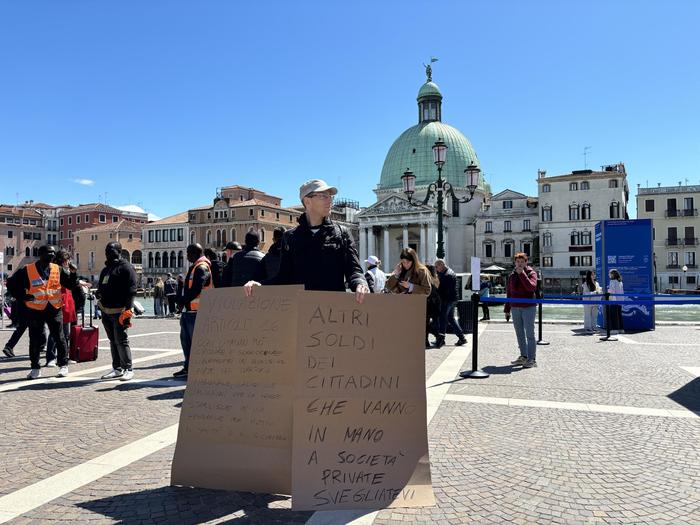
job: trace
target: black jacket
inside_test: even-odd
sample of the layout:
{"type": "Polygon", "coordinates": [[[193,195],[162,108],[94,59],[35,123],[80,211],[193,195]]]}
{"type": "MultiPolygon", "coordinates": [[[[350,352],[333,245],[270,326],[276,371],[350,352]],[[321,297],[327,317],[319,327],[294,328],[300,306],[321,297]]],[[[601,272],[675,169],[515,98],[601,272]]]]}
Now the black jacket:
{"type": "Polygon", "coordinates": [[[299,226],[286,232],[283,237],[279,274],[265,282],[265,284],[303,284],[306,290],[345,291],[347,282],[352,292],[361,284],[366,285],[359,259],[352,237],[345,227],[333,223],[330,219],[326,218],[316,234],[311,231],[305,213],[298,218],[299,226]]]}
{"type": "Polygon", "coordinates": [[[456,273],[450,268],[446,268],[444,272],[438,272],[440,283],[438,290],[442,303],[445,304],[453,302],[458,300],[456,273]]]}
{"type": "Polygon", "coordinates": [[[265,279],[265,269],[263,263],[264,253],[255,248],[249,248],[247,247],[232,256],[232,273],[230,286],[242,286],[249,281],[252,280],[260,282],[265,279]]]}
{"type": "Polygon", "coordinates": [[[168,279],[167,279],[164,284],[164,292],[166,296],[169,295],[175,295],[177,292],[178,285],[177,281],[173,278],[172,277],[168,279]]]}
{"type": "Polygon", "coordinates": [[[137,275],[132,265],[121,258],[113,262],[106,263],[100,274],[97,295],[101,305],[107,308],[128,308],[132,306],[134,297],[137,289],[137,275]]]}
{"type": "Polygon", "coordinates": [[[267,278],[270,279],[277,275],[280,266],[282,245],[280,241],[271,245],[263,260],[263,263],[265,267],[265,273],[267,278]]]}
{"type": "Polygon", "coordinates": [[[211,267],[211,272],[213,281],[213,285],[216,289],[222,287],[223,272],[225,265],[222,261],[218,260],[210,261],[211,267]]]}

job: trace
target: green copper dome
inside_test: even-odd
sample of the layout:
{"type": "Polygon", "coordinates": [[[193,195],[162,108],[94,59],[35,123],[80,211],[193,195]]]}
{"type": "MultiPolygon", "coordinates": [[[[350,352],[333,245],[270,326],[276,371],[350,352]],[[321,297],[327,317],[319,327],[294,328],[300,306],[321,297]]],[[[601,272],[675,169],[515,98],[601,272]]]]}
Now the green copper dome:
{"type": "Polygon", "coordinates": [[[424,97],[432,96],[436,96],[442,98],[442,95],[438,86],[434,82],[430,81],[424,84],[420,89],[417,97],[419,100],[424,97]]]}
{"type": "MultiPolygon", "coordinates": [[[[432,183],[437,179],[438,172],[434,163],[432,147],[438,139],[442,139],[448,147],[446,161],[442,172],[443,178],[456,187],[466,187],[466,180],[464,171],[472,161],[480,167],[476,154],[469,140],[457,129],[438,121],[431,121],[421,123],[404,131],[392,145],[387,155],[381,172],[380,189],[401,188],[403,184],[401,178],[406,169],[410,169],[416,177],[415,186],[426,185],[432,183]]],[[[487,187],[481,174],[478,188],[485,191],[487,187]]]]}
{"type": "MultiPolygon", "coordinates": [[[[432,147],[439,138],[448,146],[446,162],[442,171],[443,178],[456,187],[466,187],[466,178],[464,171],[472,162],[481,168],[476,154],[469,140],[458,130],[442,122],[442,95],[439,88],[431,79],[432,69],[428,66],[426,70],[427,80],[421,87],[418,94],[419,123],[403,132],[390,148],[383,166],[380,179],[380,189],[399,189],[403,187],[401,177],[408,168],[414,173],[416,186],[428,185],[437,179],[437,168],[434,163],[432,147]]],[[[491,192],[481,173],[477,190],[491,192]]]]}

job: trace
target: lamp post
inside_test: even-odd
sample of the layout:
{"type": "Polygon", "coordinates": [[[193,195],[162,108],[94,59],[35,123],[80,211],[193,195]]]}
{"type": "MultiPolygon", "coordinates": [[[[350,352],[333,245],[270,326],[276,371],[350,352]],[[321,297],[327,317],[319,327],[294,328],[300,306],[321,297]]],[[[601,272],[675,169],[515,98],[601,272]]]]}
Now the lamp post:
{"type": "Polygon", "coordinates": [[[480,169],[472,162],[464,171],[468,183],[469,197],[458,198],[455,194],[451,184],[442,178],[442,170],[445,163],[448,146],[439,138],[432,147],[434,158],[434,163],[439,171],[437,180],[429,184],[425,199],[419,203],[413,202],[413,195],[415,191],[415,175],[408,169],[403,173],[402,179],[404,192],[410,204],[417,207],[423,205],[427,205],[432,196],[436,195],[438,229],[437,248],[437,258],[445,258],[443,230],[443,212],[444,194],[447,193],[452,199],[462,203],[466,203],[472,200],[477,186],[480,169]]]}
{"type": "Polygon", "coordinates": [[[683,272],[683,283],[681,283],[681,289],[685,289],[684,288],[685,283],[687,283],[686,276],[688,268],[687,265],[685,265],[681,268],[683,272]]]}

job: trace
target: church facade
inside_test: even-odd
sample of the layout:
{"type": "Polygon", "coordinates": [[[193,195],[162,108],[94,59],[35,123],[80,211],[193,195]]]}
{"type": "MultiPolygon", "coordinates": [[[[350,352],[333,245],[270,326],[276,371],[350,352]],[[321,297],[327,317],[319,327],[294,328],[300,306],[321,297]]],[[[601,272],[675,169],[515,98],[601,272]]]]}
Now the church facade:
{"type": "Polygon", "coordinates": [[[433,160],[433,145],[440,139],[447,147],[446,161],[442,169],[442,179],[452,186],[456,199],[445,193],[443,207],[443,238],[447,264],[458,272],[469,271],[469,259],[473,254],[475,216],[490,193],[490,188],[481,173],[472,200],[465,203],[457,200],[470,196],[464,171],[471,163],[480,168],[477,156],[470,142],[459,130],[442,122],[442,94],[428,70],[428,78],[418,92],[418,124],[405,130],[390,147],[383,166],[378,186],[374,191],[377,198],[376,203],[358,213],[360,254],[363,261],[370,255],[380,257],[384,271],[390,271],[398,263],[401,249],[407,246],[415,249],[422,262],[433,263],[436,257],[438,232],[438,217],[435,194],[424,204],[425,197],[430,190],[434,193],[438,172],[433,160]],[[415,175],[415,191],[410,202],[404,192],[402,177],[409,170],[415,175]]]}

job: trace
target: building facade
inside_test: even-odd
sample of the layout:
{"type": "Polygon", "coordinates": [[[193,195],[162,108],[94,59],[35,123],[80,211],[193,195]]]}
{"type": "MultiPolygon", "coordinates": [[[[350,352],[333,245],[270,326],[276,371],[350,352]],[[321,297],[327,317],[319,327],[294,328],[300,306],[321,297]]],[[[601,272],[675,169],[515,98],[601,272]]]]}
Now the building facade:
{"type": "Polygon", "coordinates": [[[428,77],[417,95],[419,122],[402,133],[391,146],[387,154],[375,193],[378,201],[358,214],[360,255],[363,261],[371,254],[381,258],[385,271],[391,270],[399,260],[400,249],[407,247],[415,249],[422,261],[431,263],[435,260],[438,232],[438,213],[434,198],[423,203],[428,192],[436,189],[433,183],[439,176],[433,160],[432,146],[440,139],[447,146],[446,161],[442,169],[442,177],[452,188],[457,198],[446,195],[443,208],[443,238],[448,264],[457,272],[469,271],[469,257],[473,255],[474,233],[472,224],[491,188],[480,175],[472,201],[461,204],[458,199],[469,196],[464,170],[471,164],[480,165],[472,144],[459,130],[442,122],[442,95],[438,86],[432,81],[431,72],[427,71],[428,77]],[[402,177],[408,169],[415,175],[415,191],[410,202],[404,193],[402,177]]]}
{"type": "Polygon", "coordinates": [[[532,265],[539,266],[539,241],[538,237],[539,217],[538,201],[536,197],[532,197],[507,189],[495,195],[484,203],[482,210],[478,212],[473,226],[476,232],[474,249],[476,256],[480,258],[483,266],[497,265],[507,269],[512,269],[514,264],[513,260],[515,253],[522,252],[527,254],[532,265]]]}
{"type": "Polygon", "coordinates": [[[636,199],[637,207],[637,218],[647,218],[653,220],[653,243],[655,274],[655,287],[657,291],[664,291],[668,289],[696,289],[700,281],[697,262],[698,248],[698,233],[700,229],[700,220],[697,207],[700,200],[700,186],[677,186],[663,187],[659,186],[655,188],[638,188],[636,199]]]}
{"type": "Polygon", "coordinates": [[[38,211],[32,208],[28,202],[23,205],[13,206],[0,203],[0,246],[4,256],[3,277],[8,276],[21,267],[37,260],[39,247],[47,242],[47,233],[44,223],[44,216],[38,211]]]}
{"type": "Polygon", "coordinates": [[[204,248],[211,248],[225,260],[225,246],[230,240],[244,244],[245,234],[252,229],[257,230],[260,236],[260,249],[265,252],[272,243],[273,230],[279,226],[289,229],[296,226],[300,211],[296,209],[282,207],[280,198],[265,193],[256,189],[236,185],[220,188],[212,204],[188,210],[189,238],[187,244],[198,242],[204,248]]]}
{"type": "Polygon", "coordinates": [[[59,246],[71,252],[75,251],[73,238],[79,231],[97,226],[117,223],[122,220],[127,220],[138,224],[143,223],[147,223],[147,213],[125,212],[105,204],[97,203],[75,206],[64,206],[58,215],[59,225],[59,246]]]}
{"type": "Polygon", "coordinates": [[[100,273],[105,263],[105,246],[111,242],[119,242],[122,247],[122,258],[133,264],[140,282],[142,278],[142,228],[140,224],[122,219],[118,221],[82,229],[72,237],[73,243],[73,262],[78,268],[79,275],[96,283],[100,273]]]}
{"type": "Polygon", "coordinates": [[[148,224],[143,226],[143,268],[144,286],[153,284],[157,277],[162,277],[169,272],[174,275],[185,274],[189,266],[186,256],[186,249],[190,235],[189,231],[188,212],[184,212],[148,224]]]}
{"type": "Polygon", "coordinates": [[[594,235],[595,224],[601,220],[628,219],[627,208],[629,192],[624,163],[602,166],[601,171],[581,170],[558,176],[547,176],[543,169],[538,172],[538,196],[540,212],[539,239],[541,267],[545,290],[568,292],[578,289],[586,270],[595,268],[594,235]]]}

